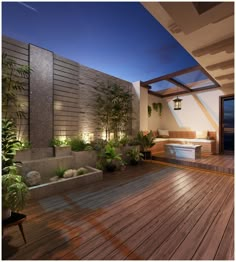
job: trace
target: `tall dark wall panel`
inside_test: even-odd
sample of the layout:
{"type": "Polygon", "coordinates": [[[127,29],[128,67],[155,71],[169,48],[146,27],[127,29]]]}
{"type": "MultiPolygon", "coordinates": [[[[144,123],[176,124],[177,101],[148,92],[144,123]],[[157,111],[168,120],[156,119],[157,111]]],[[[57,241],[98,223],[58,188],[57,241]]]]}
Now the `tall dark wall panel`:
{"type": "Polygon", "coordinates": [[[31,45],[30,46],[30,66],[33,71],[30,78],[30,140],[33,147],[38,148],[44,148],[48,147],[53,137],[53,53],[47,50],[31,45]]]}
{"type": "MultiPolygon", "coordinates": [[[[12,59],[16,62],[17,66],[28,66],[29,64],[29,50],[28,45],[24,43],[7,37],[3,37],[2,40],[2,52],[7,54],[8,57],[12,59]]],[[[18,92],[18,101],[21,105],[21,108],[25,115],[25,118],[17,119],[17,137],[21,140],[28,140],[29,138],[29,133],[28,131],[29,127],[28,123],[29,117],[28,111],[29,113],[29,104],[28,100],[29,92],[29,79],[25,79],[24,82],[24,90],[20,92],[18,92]]],[[[8,110],[10,110],[15,113],[15,107],[13,106],[8,110]]],[[[3,116],[4,118],[4,114],[3,112],[3,116]]]]}

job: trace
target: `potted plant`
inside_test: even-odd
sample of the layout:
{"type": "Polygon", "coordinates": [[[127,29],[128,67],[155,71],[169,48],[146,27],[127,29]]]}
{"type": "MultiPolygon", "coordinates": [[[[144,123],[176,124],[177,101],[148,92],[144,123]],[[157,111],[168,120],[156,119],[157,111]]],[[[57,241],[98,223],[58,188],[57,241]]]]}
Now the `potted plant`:
{"type": "Polygon", "coordinates": [[[25,183],[22,180],[22,176],[18,175],[17,175],[13,172],[10,173],[2,176],[2,220],[6,219],[11,216],[11,211],[18,211],[23,209],[25,205],[29,190],[25,183]]]}
{"type": "Polygon", "coordinates": [[[70,142],[71,142],[69,138],[65,139],[58,138],[54,137],[50,143],[50,146],[54,147],[53,148],[53,153],[55,157],[57,157],[71,155],[71,149],[70,142]]]}
{"type": "Polygon", "coordinates": [[[102,151],[100,152],[99,157],[100,158],[99,161],[98,165],[99,167],[108,171],[111,172],[115,171],[117,167],[121,162],[122,164],[122,159],[120,154],[116,152],[116,148],[108,143],[102,151]]]}
{"type": "Polygon", "coordinates": [[[144,135],[143,132],[140,131],[137,135],[137,140],[141,148],[140,147],[140,151],[143,155],[145,160],[150,159],[151,159],[151,151],[149,149],[154,145],[155,145],[154,141],[154,137],[152,132],[151,130],[148,134],[144,135]]]}
{"type": "Polygon", "coordinates": [[[20,146],[19,146],[15,156],[15,160],[18,161],[27,161],[31,160],[31,143],[29,141],[25,140],[21,141],[20,142],[20,146]]]}
{"type": "Polygon", "coordinates": [[[132,165],[137,165],[141,159],[142,159],[144,155],[141,153],[140,152],[137,148],[130,148],[132,149],[128,150],[127,155],[129,162],[132,165]]]}

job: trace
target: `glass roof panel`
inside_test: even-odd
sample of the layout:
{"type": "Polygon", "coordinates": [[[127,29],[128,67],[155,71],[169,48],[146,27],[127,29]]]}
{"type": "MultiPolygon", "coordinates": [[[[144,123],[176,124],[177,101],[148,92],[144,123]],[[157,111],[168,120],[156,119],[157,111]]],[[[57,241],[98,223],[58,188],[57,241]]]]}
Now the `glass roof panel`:
{"type": "Polygon", "coordinates": [[[179,82],[183,84],[192,89],[204,87],[215,87],[216,85],[214,82],[209,79],[207,75],[200,70],[196,70],[191,72],[177,76],[172,79],[174,79],[179,82]]]}
{"type": "Polygon", "coordinates": [[[156,92],[170,88],[172,88],[176,86],[168,81],[164,80],[163,80],[152,84],[151,85],[151,91],[158,91],[156,92]]]}

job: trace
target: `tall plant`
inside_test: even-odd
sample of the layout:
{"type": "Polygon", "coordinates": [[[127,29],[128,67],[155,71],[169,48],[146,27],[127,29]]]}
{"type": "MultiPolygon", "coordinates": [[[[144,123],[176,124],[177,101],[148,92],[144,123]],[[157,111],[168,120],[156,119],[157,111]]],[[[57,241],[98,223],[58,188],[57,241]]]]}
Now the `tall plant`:
{"type": "Polygon", "coordinates": [[[24,105],[19,98],[19,94],[26,88],[27,84],[25,80],[29,78],[31,70],[28,66],[23,65],[19,66],[14,60],[10,58],[4,53],[2,56],[2,104],[3,114],[4,118],[13,119],[16,124],[16,118],[25,118],[25,113],[23,109],[24,105]]]}
{"type": "Polygon", "coordinates": [[[114,138],[117,139],[119,132],[127,133],[128,128],[128,124],[132,118],[131,119],[132,107],[132,94],[119,85],[115,84],[109,84],[107,85],[103,84],[99,87],[101,92],[98,95],[96,99],[96,108],[98,113],[97,118],[98,116],[98,122],[103,129],[105,130],[106,134],[106,139],[109,140],[109,135],[112,131],[114,134],[114,138]]]}
{"type": "Polygon", "coordinates": [[[19,148],[20,144],[16,137],[16,131],[14,123],[10,120],[6,119],[3,119],[2,122],[2,173],[3,175],[8,174],[16,174],[16,165],[14,161],[14,157],[16,153],[16,150],[19,148]]]}

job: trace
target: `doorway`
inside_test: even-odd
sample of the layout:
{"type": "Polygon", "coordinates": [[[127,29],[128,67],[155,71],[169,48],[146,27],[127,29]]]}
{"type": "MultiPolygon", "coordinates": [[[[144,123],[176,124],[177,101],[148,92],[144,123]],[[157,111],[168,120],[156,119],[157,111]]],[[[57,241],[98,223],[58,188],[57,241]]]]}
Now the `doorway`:
{"type": "Polygon", "coordinates": [[[220,99],[220,153],[223,154],[233,154],[234,152],[234,95],[229,95],[225,96],[221,96],[220,99]]]}

